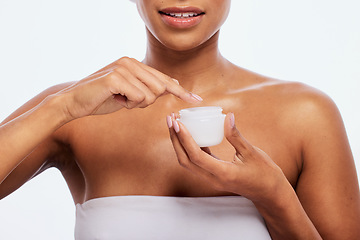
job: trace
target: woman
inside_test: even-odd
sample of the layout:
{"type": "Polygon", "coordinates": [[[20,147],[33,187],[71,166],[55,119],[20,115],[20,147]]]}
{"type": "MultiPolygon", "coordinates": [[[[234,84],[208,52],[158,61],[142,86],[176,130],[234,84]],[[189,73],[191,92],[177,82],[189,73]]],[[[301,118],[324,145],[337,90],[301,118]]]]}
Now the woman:
{"type": "Polygon", "coordinates": [[[76,235],[78,239],[89,239],[97,237],[105,239],[133,238],[194,239],[201,237],[208,239],[248,237],[282,239],[357,239],[360,235],[357,225],[360,217],[359,189],[352,156],[340,115],[331,100],[316,90],[301,84],[281,81],[261,76],[235,66],[222,57],[218,50],[219,29],[226,18],[230,7],[230,0],[167,1],[139,0],[137,6],[147,28],[148,46],[146,56],[142,63],[130,58],[124,57],[80,81],[52,87],[26,104],[5,120],[0,129],[1,154],[0,193],[3,198],[28,180],[51,166],[59,168],[68,184],[77,207],[76,235]],[[184,126],[178,123],[172,113],[189,106],[219,105],[228,113],[225,123],[226,141],[210,149],[217,155],[212,155],[209,148],[200,149],[194,142],[184,126]],[[208,213],[212,208],[220,211],[208,213]],[[140,225],[138,232],[132,230],[140,225]],[[220,214],[221,220],[215,221],[220,214]]]}

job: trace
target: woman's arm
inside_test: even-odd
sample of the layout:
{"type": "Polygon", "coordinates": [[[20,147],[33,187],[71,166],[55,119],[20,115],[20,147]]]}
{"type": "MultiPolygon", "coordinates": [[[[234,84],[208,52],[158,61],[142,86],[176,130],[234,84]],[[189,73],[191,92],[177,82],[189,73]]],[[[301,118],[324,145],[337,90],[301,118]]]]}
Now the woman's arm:
{"type": "Polygon", "coordinates": [[[14,119],[0,126],[0,153],[1,151],[0,160],[1,164],[0,175],[0,184],[4,180],[13,169],[28,155],[43,141],[53,132],[67,121],[66,115],[62,108],[62,101],[61,97],[50,96],[40,103],[40,104],[14,119]]]}
{"type": "Polygon", "coordinates": [[[56,93],[73,84],[74,83],[66,83],[54,86],[42,92],[26,103],[5,119],[0,125],[0,151],[3,153],[0,155],[1,167],[0,171],[1,175],[0,183],[0,199],[6,196],[15,190],[28,180],[40,172],[50,167],[48,163],[53,161],[53,157],[60,149],[58,143],[51,136],[52,130],[50,125],[56,125],[57,118],[60,111],[56,111],[55,100],[50,96],[56,93]],[[41,133],[46,129],[50,130],[50,134],[45,134],[45,137],[41,137],[41,133]],[[40,118],[35,119],[37,114],[42,111],[45,112],[40,118]],[[44,119],[49,117],[49,121],[44,119]],[[20,158],[20,162],[15,160],[20,158]]]}
{"type": "MultiPolygon", "coordinates": [[[[278,208],[268,205],[259,204],[258,208],[266,220],[272,235],[282,237],[281,229],[277,229],[282,221],[290,219],[289,223],[296,223],[296,220],[305,219],[299,216],[300,212],[296,213],[296,208],[301,208],[303,212],[312,223],[323,239],[360,239],[360,230],[358,226],[360,221],[360,203],[359,188],[356,170],[345,129],[339,112],[333,101],[326,95],[314,89],[297,85],[296,91],[303,91],[302,94],[294,94],[292,104],[283,117],[288,123],[283,122],[291,131],[293,137],[299,139],[302,159],[302,168],[294,191],[287,198],[280,194],[277,203],[281,203],[278,208]],[[282,216],[276,213],[277,208],[286,215],[282,216]]],[[[305,231],[300,223],[293,226],[305,231]]]]}
{"type": "MultiPolygon", "coordinates": [[[[321,235],[325,239],[360,239],[360,197],[359,186],[354,162],[343,122],[338,109],[330,98],[320,93],[313,93],[299,110],[304,117],[301,121],[304,123],[299,131],[303,140],[302,150],[303,160],[303,168],[296,187],[296,192],[305,210],[321,235]]],[[[299,122],[297,125],[302,126],[299,122]]]]}
{"type": "Polygon", "coordinates": [[[160,96],[170,93],[188,102],[193,103],[202,100],[197,96],[188,92],[181,87],[176,80],[134,59],[124,57],[82,80],[68,85],[62,89],[47,96],[46,92],[32,102],[41,102],[37,104],[29,104],[18,114],[0,125],[0,196],[3,197],[13,190],[7,186],[20,186],[27,179],[14,178],[10,181],[4,181],[15,168],[31,155],[32,159],[29,166],[22,168],[21,175],[31,178],[44,164],[50,152],[43,143],[57,129],[68,122],[86,116],[96,114],[107,114],[126,108],[146,107],[151,104],[160,96]],[[41,144],[42,149],[30,154],[41,144]]]}

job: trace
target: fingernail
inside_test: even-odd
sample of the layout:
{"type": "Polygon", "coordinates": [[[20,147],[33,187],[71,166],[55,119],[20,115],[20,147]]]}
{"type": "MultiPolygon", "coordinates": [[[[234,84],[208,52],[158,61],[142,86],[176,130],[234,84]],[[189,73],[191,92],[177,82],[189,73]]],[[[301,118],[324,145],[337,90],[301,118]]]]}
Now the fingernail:
{"type": "Polygon", "coordinates": [[[180,85],[178,80],[177,80],[173,78],[171,79],[178,85],[180,85]]]}
{"type": "Polygon", "coordinates": [[[166,117],[168,128],[171,128],[172,126],[172,120],[170,116],[168,116],[166,117]]]}
{"type": "Polygon", "coordinates": [[[233,129],[235,126],[235,118],[233,113],[230,113],[230,125],[233,129]]]}
{"type": "Polygon", "coordinates": [[[193,93],[190,93],[191,97],[197,101],[203,101],[203,99],[199,96],[193,93]]]}
{"type": "Polygon", "coordinates": [[[177,134],[180,130],[179,124],[178,124],[177,120],[174,120],[173,123],[174,129],[177,134]]]}

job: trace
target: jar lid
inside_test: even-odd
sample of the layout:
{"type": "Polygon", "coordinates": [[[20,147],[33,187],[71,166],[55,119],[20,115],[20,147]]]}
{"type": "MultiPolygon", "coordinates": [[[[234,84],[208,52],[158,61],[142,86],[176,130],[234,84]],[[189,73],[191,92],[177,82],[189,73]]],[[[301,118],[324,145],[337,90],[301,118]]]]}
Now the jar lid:
{"type": "Polygon", "coordinates": [[[199,107],[183,109],[179,111],[180,117],[181,118],[197,118],[210,117],[214,117],[221,116],[222,114],[222,108],[218,106],[208,106],[206,107],[199,107]]]}

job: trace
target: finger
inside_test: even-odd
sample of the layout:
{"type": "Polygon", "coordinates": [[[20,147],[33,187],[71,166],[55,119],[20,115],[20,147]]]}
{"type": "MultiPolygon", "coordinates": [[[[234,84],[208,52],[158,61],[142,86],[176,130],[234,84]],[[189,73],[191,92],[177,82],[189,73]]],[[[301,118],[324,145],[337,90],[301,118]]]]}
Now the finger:
{"type": "Polygon", "coordinates": [[[242,136],[236,127],[235,122],[235,118],[233,113],[228,113],[225,119],[225,136],[230,143],[231,144],[232,144],[236,151],[238,157],[242,160],[246,160],[246,156],[247,156],[251,155],[254,150],[253,146],[242,136]]]}
{"type": "Polygon", "coordinates": [[[171,94],[172,94],[180,99],[181,99],[189,103],[198,103],[203,101],[203,100],[199,95],[189,92],[179,85],[172,80],[168,80],[168,84],[166,86],[166,91],[171,94]]]}
{"type": "Polygon", "coordinates": [[[114,71],[118,72],[124,79],[130,83],[135,86],[144,93],[145,97],[144,100],[136,107],[145,107],[153,103],[154,103],[157,98],[157,97],[145,84],[140,81],[126,68],[122,66],[119,67],[114,70],[114,71]]]}
{"type": "Polygon", "coordinates": [[[185,150],[181,144],[173,127],[173,121],[172,117],[168,116],[167,117],[167,123],[169,128],[170,138],[172,142],[175,151],[180,165],[185,168],[197,175],[199,175],[207,179],[208,180],[214,180],[214,176],[210,173],[201,168],[192,162],[190,160],[185,150]]]}
{"type": "Polygon", "coordinates": [[[196,172],[196,170],[194,170],[194,165],[189,159],[185,150],[179,141],[173,127],[173,121],[171,117],[169,116],[167,116],[167,121],[169,129],[170,137],[171,140],[176,154],[180,165],[194,172],[196,172]]]}
{"type": "Polygon", "coordinates": [[[121,65],[126,65],[130,71],[154,93],[156,97],[158,97],[168,93],[172,94],[176,96],[181,99],[191,103],[197,103],[202,101],[201,97],[195,94],[189,92],[179,85],[178,81],[161,72],[134,59],[130,58],[125,58],[118,61],[121,65]]]}
{"type": "Polygon", "coordinates": [[[130,59],[126,61],[122,61],[122,65],[118,65],[121,66],[125,66],[126,69],[134,76],[146,86],[158,97],[162,95],[166,92],[166,83],[160,79],[151,72],[147,70],[148,69],[143,67],[147,65],[141,63],[135,59],[130,59]]]}
{"type": "Polygon", "coordinates": [[[199,147],[194,140],[191,135],[183,124],[177,121],[173,121],[174,129],[176,130],[176,134],[181,144],[186,152],[188,156],[190,161],[198,166],[203,169],[211,173],[216,176],[220,176],[225,175],[231,163],[225,161],[219,160],[215,158],[203,151],[199,147]],[[178,126],[177,128],[176,123],[178,126]]]}
{"type": "Polygon", "coordinates": [[[127,57],[123,57],[119,59],[92,74],[86,78],[93,78],[105,74],[114,70],[119,66],[127,66],[133,70],[134,75],[138,74],[139,79],[147,86],[151,89],[151,90],[156,96],[160,96],[166,93],[170,93],[178,97],[183,100],[192,103],[202,102],[202,98],[195,94],[189,92],[180,86],[178,81],[145,64],[140,62],[135,59],[127,57]]]}
{"type": "Polygon", "coordinates": [[[109,82],[111,94],[124,96],[125,98],[121,97],[117,97],[113,98],[120,101],[118,102],[123,105],[125,107],[129,109],[133,108],[140,104],[140,103],[144,101],[145,97],[145,94],[138,88],[125,79],[122,75],[115,71],[110,73],[109,72],[105,79],[109,82]]]}
{"type": "Polygon", "coordinates": [[[150,72],[164,83],[165,83],[166,89],[167,92],[174,95],[179,98],[187,102],[192,103],[197,103],[202,101],[203,99],[199,96],[186,90],[178,84],[180,82],[163,73],[143,63],[139,62],[138,62],[143,68],[150,72]]]}

